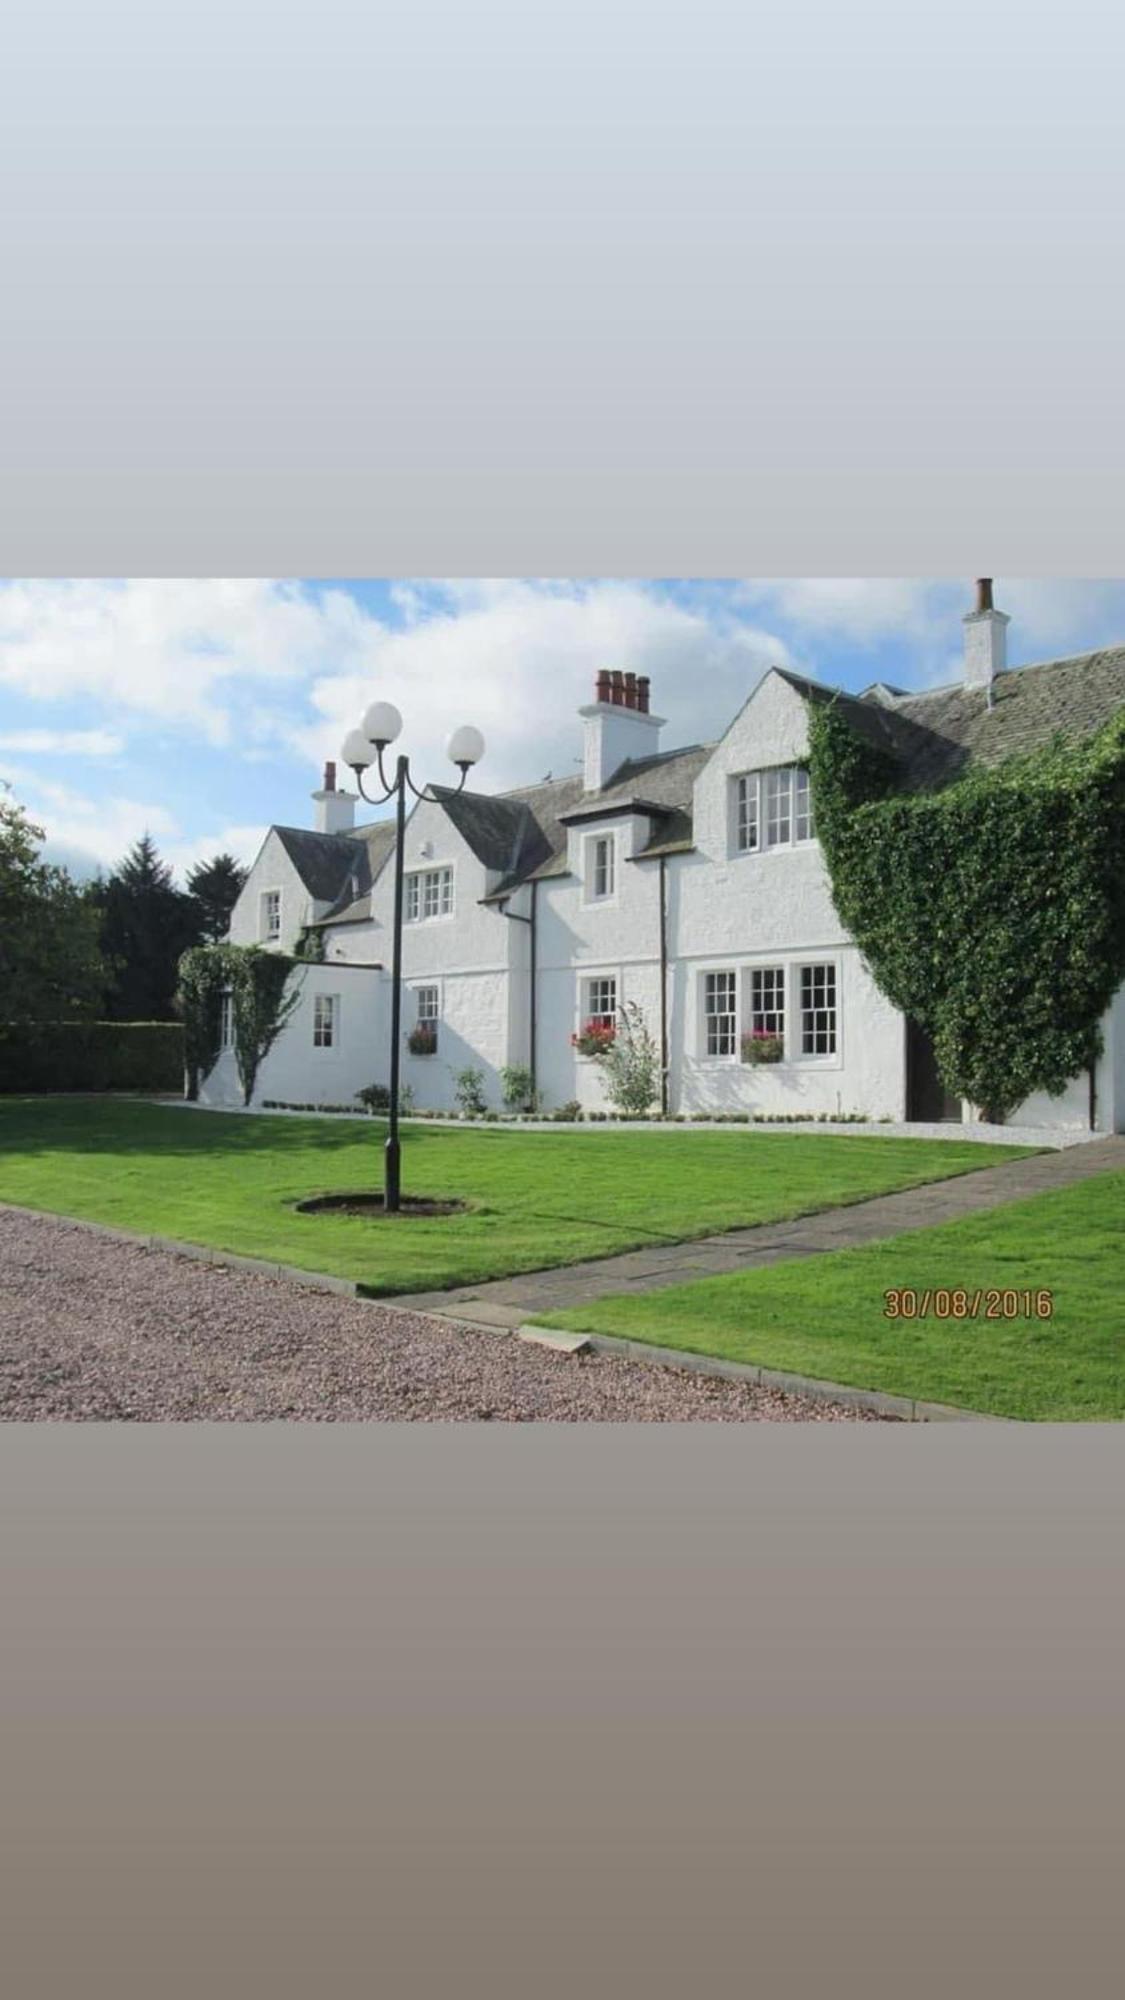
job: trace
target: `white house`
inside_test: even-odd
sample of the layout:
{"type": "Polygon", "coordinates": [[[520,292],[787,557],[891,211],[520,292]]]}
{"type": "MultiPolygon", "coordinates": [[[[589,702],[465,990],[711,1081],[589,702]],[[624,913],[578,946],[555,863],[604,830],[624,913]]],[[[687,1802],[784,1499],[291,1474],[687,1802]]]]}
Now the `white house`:
{"type": "MultiPolygon", "coordinates": [[[[637,1001],[664,1053],[666,1109],[850,1114],[898,1120],[973,1119],[977,1112],[943,1092],[927,1036],[883,998],[836,914],[815,831],[804,760],[812,704],[838,698],[852,723],[898,759],[906,786],[937,787],[973,762],[992,763],[1063,733],[1088,736],[1125,706],[1125,647],[1010,671],[1005,666],[1005,618],[985,588],[966,621],[965,676],[955,684],[913,695],[879,683],[853,698],[779,667],[765,672],[718,742],[666,750],[643,676],[600,673],[593,702],[582,710],[582,773],[497,795],[446,792],[416,805],[406,826],[403,1032],[432,1023],[433,1054],[403,1053],[402,1073],[420,1107],[451,1108],[456,1070],[481,1068],[488,1102],[499,1107],[503,1066],[528,1064],[547,1106],[605,1104],[600,1067],[571,1046],[580,1025],[637,1001]],[[750,1066],[740,1061],[740,1035],[755,1027],[780,1035],[784,1054],[776,1064],[750,1066]]],[[[295,971],[300,1003],[259,1073],[254,1102],[347,1104],[361,1086],[388,1078],[394,832],[388,821],[356,828],[355,803],[327,766],[313,829],[271,828],[233,912],[230,940],[292,950],[304,931],[324,936],[324,961],[295,971]]],[[[1103,1020],[1105,1048],[1094,1074],[1074,1078],[1061,1097],[1028,1099],[1013,1123],[1125,1130],[1125,986],[1103,1020]]],[[[226,1050],[200,1090],[205,1103],[240,1102],[232,1052],[226,1050]]]]}

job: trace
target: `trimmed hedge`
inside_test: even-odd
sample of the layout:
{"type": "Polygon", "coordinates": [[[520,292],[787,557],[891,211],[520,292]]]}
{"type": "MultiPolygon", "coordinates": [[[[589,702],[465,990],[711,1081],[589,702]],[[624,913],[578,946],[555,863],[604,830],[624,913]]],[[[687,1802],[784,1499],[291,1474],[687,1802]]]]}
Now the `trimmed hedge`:
{"type": "Polygon", "coordinates": [[[129,1091],[182,1092],[184,1079],[184,1035],[181,1023],[87,1022],[0,1025],[0,1093],[129,1091]]]}

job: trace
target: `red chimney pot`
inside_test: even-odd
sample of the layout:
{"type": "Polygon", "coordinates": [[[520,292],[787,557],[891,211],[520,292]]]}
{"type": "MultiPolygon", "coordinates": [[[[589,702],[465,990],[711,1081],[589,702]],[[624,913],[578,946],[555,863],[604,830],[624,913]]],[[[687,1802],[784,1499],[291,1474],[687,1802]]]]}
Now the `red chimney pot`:
{"type": "Polygon", "coordinates": [[[326,761],[324,769],[324,780],[323,789],[328,792],[336,792],[336,766],[334,761],[326,761]]]}
{"type": "Polygon", "coordinates": [[[650,678],[646,676],[639,676],[637,680],[638,707],[641,712],[647,714],[649,710],[650,690],[650,678]]]}
{"type": "Polygon", "coordinates": [[[619,670],[613,670],[611,674],[611,700],[614,705],[624,706],[624,674],[619,670]]]}
{"type": "Polygon", "coordinates": [[[596,683],[596,700],[600,703],[609,703],[611,698],[610,687],[610,674],[608,670],[603,670],[598,673],[596,683]]]}

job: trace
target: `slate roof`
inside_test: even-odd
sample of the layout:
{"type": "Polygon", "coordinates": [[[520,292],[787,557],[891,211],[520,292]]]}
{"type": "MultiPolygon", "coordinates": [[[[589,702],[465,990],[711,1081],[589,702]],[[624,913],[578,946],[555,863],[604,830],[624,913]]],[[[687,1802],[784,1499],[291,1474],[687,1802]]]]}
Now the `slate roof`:
{"type": "Polygon", "coordinates": [[[316,926],[363,921],[370,916],[370,892],[373,884],[395,847],[395,830],[393,822],[388,820],[361,827],[340,835],[310,835],[310,839],[330,844],[338,853],[338,884],[328,911],[316,921],[316,926]]]}
{"type": "Polygon", "coordinates": [[[905,759],[904,789],[939,789],[975,765],[993,766],[1008,757],[1027,753],[1060,736],[1070,740],[1089,738],[1125,707],[1125,646],[1004,671],[993,679],[991,707],[985,692],[958,684],[901,698],[888,713],[919,733],[914,749],[905,759]]]}
{"type": "Polygon", "coordinates": [[[344,845],[339,836],[283,826],[275,826],[275,832],[304,885],[315,900],[333,902],[343,890],[354,856],[350,847],[344,845]]]}
{"type": "Polygon", "coordinates": [[[522,881],[551,856],[551,842],[526,799],[519,794],[484,795],[434,786],[435,795],[443,805],[450,820],[485,867],[500,874],[503,880],[522,881]]]}
{"type": "MultiPolygon", "coordinates": [[[[1059,733],[1071,738],[1089,737],[1125,705],[1125,646],[1005,671],[994,679],[991,706],[986,693],[961,683],[920,693],[904,693],[880,681],[855,697],[784,668],[773,669],[811,703],[832,702],[865,739],[890,753],[901,769],[903,790],[937,789],[976,763],[991,764],[1042,745],[1059,733]]],[[[486,868],[501,878],[485,900],[496,903],[522,883],[567,875],[567,821],[630,805],[653,816],[652,837],[636,860],[691,850],[693,785],[716,746],[701,744],[623,763],[597,795],[586,794],[580,773],[493,795],[434,788],[451,821],[486,868]]],[[[276,831],[312,896],[332,904],[320,925],[360,921],[370,915],[370,888],[394,850],[394,823],[384,821],[335,837],[281,826],[276,831]]]]}

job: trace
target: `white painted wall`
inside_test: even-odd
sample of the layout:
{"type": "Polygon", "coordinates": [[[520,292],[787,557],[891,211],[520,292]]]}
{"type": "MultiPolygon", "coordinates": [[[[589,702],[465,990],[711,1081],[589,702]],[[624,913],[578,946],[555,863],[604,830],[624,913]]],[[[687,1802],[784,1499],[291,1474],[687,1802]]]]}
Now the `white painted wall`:
{"type": "Polygon", "coordinates": [[[742,855],[734,851],[732,783],[743,772],[800,762],[809,752],[806,702],[787,681],[770,671],[759,684],[697,778],[693,803],[696,853],[670,859],[670,933],[675,961],[670,1035],[673,1108],[689,1111],[716,1108],[778,1112],[864,1112],[872,1118],[905,1116],[905,1025],[902,1015],[883,998],[837,916],[821,852],[816,842],[742,855]],[[704,973],[730,967],[737,972],[741,1025],[749,1025],[750,969],[755,965],[784,967],[790,1054],[776,1066],[749,1066],[734,1058],[706,1057],[701,1006],[704,973]],[[837,970],[838,1050],[834,1057],[804,1058],[798,1053],[796,1032],[800,965],[831,962],[837,970]]]}
{"type": "Polygon", "coordinates": [[[538,960],[539,964],[538,1080],[549,1108],[574,1099],[590,1110],[608,1106],[600,1065],[579,1055],[569,1040],[587,1016],[586,983],[595,976],[614,976],[619,1006],[630,1000],[641,1006],[654,1039],[659,1040],[659,869],[655,863],[635,863],[631,858],[649,838],[649,820],[634,816],[586,821],[568,829],[568,876],[544,879],[539,888],[538,960]],[[591,899],[590,842],[601,835],[616,842],[615,889],[609,900],[591,899]]]}
{"type": "MultiPolygon", "coordinates": [[[[268,1100],[285,1103],[350,1104],[358,1090],[375,1081],[387,1081],[388,986],[379,973],[354,967],[307,964],[293,971],[284,993],[300,992],[299,1005],[258,1072],[251,1108],[268,1100]],[[338,998],[337,1031],[333,1047],[326,1050],[313,1046],[314,995],[329,993],[338,998]]],[[[242,1095],[233,1050],[227,1050],[200,1088],[200,1102],[217,1107],[242,1106],[242,1095]]]]}
{"type": "Polygon", "coordinates": [[[280,890],[281,935],[269,948],[292,952],[303,928],[318,912],[316,906],[275,831],[270,829],[232,911],[229,940],[237,945],[267,944],[261,926],[262,894],[269,890],[280,890]]]}
{"type": "MultiPolygon", "coordinates": [[[[1096,1129],[1107,1133],[1125,1130],[1125,988],[1123,984],[1102,1019],[1103,1052],[1095,1068],[1095,1109],[1096,1129]]],[[[1060,1096],[1052,1097],[1045,1093],[1034,1093],[1011,1115],[1011,1124],[1027,1124],[1053,1130],[1089,1130],[1089,1078],[1084,1071],[1080,1076],[1071,1079],[1060,1096]]]]}
{"type": "MultiPolygon", "coordinates": [[[[504,919],[495,908],[480,902],[495,883],[437,802],[419,801],[407,822],[404,859],[407,872],[451,866],[453,873],[453,914],[403,925],[403,1016],[402,1081],[410,1084],[419,1108],[449,1109],[455,1106],[455,1073],[466,1066],[483,1069],[486,1101],[497,1110],[503,1098],[499,1071],[511,1060],[511,1010],[521,1006],[517,991],[527,980],[510,976],[526,951],[522,927],[504,919]],[[435,983],[441,991],[437,1054],[426,1058],[410,1054],[405,1039],[416,1020],[416,987],[435,983]]],[[[374,886],[370,919],[329,934],[329,949],[339,948],[352,961],[382,960],[387,970],[386,1020],[390,1015],[389,978],[393,941],[394,868],[388,864],[374,886]]],[[[521,1012],[521,1037],[526,1045],[526,1025],[521,1012]]]]}

